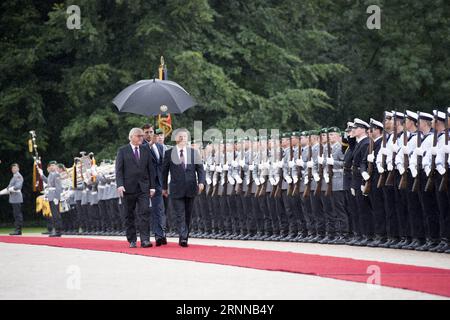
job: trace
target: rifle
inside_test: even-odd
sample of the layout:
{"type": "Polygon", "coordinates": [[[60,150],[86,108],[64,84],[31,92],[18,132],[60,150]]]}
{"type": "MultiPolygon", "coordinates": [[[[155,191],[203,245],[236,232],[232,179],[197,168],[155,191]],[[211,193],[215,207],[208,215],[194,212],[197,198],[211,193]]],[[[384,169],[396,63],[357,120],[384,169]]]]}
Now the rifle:
{"type": "MultiPolygon", "coordinates": [[[[379,174],[379,178],[377,184],[377,188],[379,189],[385,186],[386,178],[386,161],[387,157],[384,153],[382,156],[382,161],[381,165],[384,170],[384,172],[379,174]]],[[[382,137],[382,146],[385,150],[387,142],[386,132],[386,128],[387,114],[385,111],[384,114],[383,130],[382,137]]]]}
{"type": "MultiPolygon", "coordinates": [[[[261,184],[261,187],[259,192],[258,197],[261,197],[265,195],[267,191],[268,177],[268,173],[267,173],[264,178],[266,178],[263,180],[265,180],[263,184],[261,184]]],[[[265,157],[266,161],[266,163],[269,158],[269,154],[268,141],[266,138],[266,153],[265,157]]],[[[265,172],[270,169],[263,169],[264,171],[262,172],[265,172]]],[[[262,164],[262,161],[261,162],[262,164]]]]}
{"type": "Polygon", "coordinates": [[[34,130],[30,131],[29,132],[31,136],[31,141],[29,142],[29,146],[31,146],[30,151],[31,153],[33,150],[34,154],[33,159],[34,159],[33,170],[33,182],[33,191],[36,192],[41,192],[43,189],[43,181],[41,176],[39,173],[39,169],[42,170],[42,163],[41,158],[38,153],[36,139],[36,134],[34,130]]]}
{"type": "MultiPolygon", "coordinates": [[[[312,169],[313,168],[308,168],[307,173],[308,182],[305,186],[305,191],[304,189],[303,197],[305,198],[309,197],[311,190],[312,169]]],[[[312,151],[311,140],[311,136],[309,136],[308,157],[308,162],[310,162],[312,158],[312,151]]]]}
{"type": "MultiPolygon", "coordinates": [[[[219,186],[221,179],[222,174],[216,171],[215,172],[217,175],[216,184],[217,185],[213,186],[213,190],[211,196],[217,196],[218,194],[219,186]]],[[[218,161],[216,162],[216,156],[214,156],[214,163],[216,166],[216,163],[221,164],[220,163],[221,158],[220,145],[220,141],[217,145],[217,159],[218,161]]]]}
{"type": "MultiPolygon", "coordinates": [[[[399,190],[403,190],[407,188],[408,180],[408,175],[409,159],[409,155],[407,154],[403,154],[403,162],[404,172],[400,180],[399,187],[398,185],[399,190]]],[[[408,139],[406,125],[406,119],[403,128],[403,146],[407,148],[408,139]]]]}
{"type": "MultiPolygon", "coordinates": [[[[289,155],[289,160],[288,165],[289,163],[289,162],[293,161],[293,151],[292,140],[292,136],[289,141],[290,144],[289,149],[290,154],[289,155]]],[[[292,196],[293,195],[294,183],[292,182],[288,185],[287,194],[288,196],[292,196]]],[[[292,177],[292,170],[293,169],[288,169],[288,173],[290,171],[292,177]]],[[[289,168],[289,166],[287,167],[289,168]]]]}
{"type": "MultiPolygon", "coordinates": [[[[237,182],[235,180],[235,184],[234,186],[230,186],[232,187],[231,193],[232,197],[234,194],[235,196],[237,192],[236,190],[238,186],[237,182]]],[[[236,161],[236,151],[235,153],[236,146],[234,142],[233,145],[233,157],[232,162],[235,161],[236,161]]]]}
{"type": "MultiPolygon", "coordinates": [[[[279,180],[278,183],[274,189],[272,190],[274,199],[275,198],[279,198],[281,196],[282,190],[282,186],[284,177],[283,172],[283,168],[279,168],[278,171],[279,180]]],[[[280,144],[279,151],[279,161],[282,162],[283,160],[283,149],[281,145],[281,141],[278,143],[280,144]]]]}
{"type": "MultiPolygon", "coordinates": [[[[445,158],[444,166],[445,168],[445,172],[441,180],[441,182],[439,188],[439,192],[447,192],[448,190],[448,174],[447,176],[448,170],[448,157],[449,157],[448,153],[445,153],[444,160],[445,158]]],[[[447,109],[446,115],[445,126],[445,144],[447,147],[448,143],[448,139],[449,135],[448,118],[449,114],[447,109]]]]}
{"type": "MultiPolygon", "coordinates": [[[[224,180],[223,188],[221,196],[225,196],[227,195],[228,185],[228,173],[229,167],[228,170],[224,171],[221,171],[224,173],[222,173],[224,180]]],[[[223,159],[224,159],[223,163],[224,165],[227,164],[227,150],[226,145],[227,147],[227,142],[226,140],[223,144],[223,159]]]]}
{"type": "MultiPolygon", "coordinates": [[[[216,187],[212,185],[212,183],[211,181],[211,185],[209,189],[208,188],[207,196],[210,197],[213,195],[213,192],[215,188],[216,187]]],[[[211,156],[213,160],[213,164],[215,167],[215,149],[213,145],[211,152],[211,156]]],[[[211,179],[213,182],[213,177],[211,177],[211,179]]]]}
{"type": "MultiPolygon", "coordinates": [[[[245,192],[245,197],[247,197],[251,195],[253,184],[253,171],[249,169],[249,182],[246,193],[245,192]]],[[[253,141],[250,141],[250,146],[249,161],[249,165],[250,165],[254,164],[253,157],[253,141]]]]}
{"type": "MultiPolygon", "coordinates": [[[[236,185],[236,194],[241,195],[243,194],[243,187],[244,173],[239,163],[239,175],[242,181],[242,183],[236,185]]],[[[245,147],[244,140],[242,140],[241,143],[242,143],[241,145],[240,160],[245,160],[245,147]]]]}
{"type": "MultiPolygon", "coordinates": [[[[315,196],[319,196],[322,190],[323,169],[323,164],[318,164],[319,177],[319,181],[317,182],[317,186],[315,191],[314,194],[315,196]]],[[[320,132],[319,137],[319,152],[318,156],[321,156],[323,159],[323,150],[322,139],[322,135],[320,132]]]]}
{"type": "MultiPolygon", "coordinates": [[[[420,189],[420,179],[422,167],[422,157],[421,155],[417,155],[417,175],[414,180],[412,188],[412,192],[418,192],[420,189]]],[[[418,124],[417,139],[417,148],[420,148],[422,143],[422,139],[420,129],[420,113],[419,111],[417,112],[418,116],[418,121],[417,126],[418,124]]]]}
{"type": "MultiPolygon", "coordinates": [[[[369,178],[366,182],[363,189],[363,195],[367,195],[370,193],[371,189],[371,178],[369,178]]],[[[369,137],[369,144],[368,153],[369,155],[372,154],[374,146],[374,141],[372,137],[369,137]]],[[[368,166],[367,173],[370,175],[368,176],[372,176],[373,172],[373,162],[368,162],[368,166]]]]}
{"type": "MultiPolygon", "coordinates": [[[[432,155],[431,168],[425,187],[425,191],[428,192],[432,191],[434,188],[434,177],[436,170],[436,155],[432,155]]],[[[438,138],[438,134],[436,128],[437,120],[438,122],[437,111],[434,117],[434,122],[433,124],[434,128],[433,143],[433,147],[436,147],[438,138]]]]}
{"type": "MultiPolygon", "coordinates": [[[[298,176],[298,180],[294,187],[292,194],[292,196],[294,196],[298,195],[300,190],[302,178],[302,170],[303,168],[298,167],[297,176],[298,176]]],[[[302,159],[302,151],[301,144],[299,141],[298,148],[298,153],[297,155],[299,160],[302,159]]]]}
{"type": "MultiPolygon", "coordinates": [[[[328,184],[327,185],[327,189],[325,193],[325,196],[330,196],[332,193],[332,187],[333,169],[333,165],[328,164],[327,167],[329,178],[328,184]]],[[[328,158],[331,158],[332,154],[331,151],[331,147],[328,130],[327,131],[326,135],[327,139],[327,152],[328,158]]]]}
{"type": "MultiPolygon", "coordinates": [[[[385,183],[386,186],[393,186],[394,184],[394,170],[396,169],[393,169],[393,170],[389,172],[385,183]]],[[[392,142],[393,144],[397,144],[397,137],[398,139],[397,130],[397,121],[396,114],[394,114],[394,125],[393,138],[392,142]]],[[[395,163],[396,152],[393,152],[392,159],[392,164],[394,167],[395,163]]]]}

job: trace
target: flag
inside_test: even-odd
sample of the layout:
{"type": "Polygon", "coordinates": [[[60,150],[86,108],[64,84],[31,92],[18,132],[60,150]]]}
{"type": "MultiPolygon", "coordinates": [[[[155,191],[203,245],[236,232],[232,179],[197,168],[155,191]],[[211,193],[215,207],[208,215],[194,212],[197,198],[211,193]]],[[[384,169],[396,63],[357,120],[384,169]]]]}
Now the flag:
{"type": "MultiPolygon", "coordinates": [[[[169,135],[172,131],[172,125],[171,116],[170,114],[166,114],[164,115],[158,115],[158,119],[157,120],[159,129],[161,129],[164,133],[165,137],[169,135]]],[[[166,66],[164,61],[164,57],[162,56],[161,55],[160,65],[158,70],[159,72],[159,79],[162,80],[168,80],[168,74],[166,66]]]]}

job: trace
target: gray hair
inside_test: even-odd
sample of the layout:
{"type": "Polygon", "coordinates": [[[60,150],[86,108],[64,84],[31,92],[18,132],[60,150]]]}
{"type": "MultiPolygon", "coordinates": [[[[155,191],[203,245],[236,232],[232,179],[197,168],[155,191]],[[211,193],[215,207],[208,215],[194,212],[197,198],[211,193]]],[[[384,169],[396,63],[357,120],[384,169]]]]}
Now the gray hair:
{"type": "Polygon", "coordinates": [[[143,130],[140,128],[134,127],[136,128],[132,128],[129,133],[129,140],[131,141],[133,135],[139,134],[143,134],[143,130]]]}

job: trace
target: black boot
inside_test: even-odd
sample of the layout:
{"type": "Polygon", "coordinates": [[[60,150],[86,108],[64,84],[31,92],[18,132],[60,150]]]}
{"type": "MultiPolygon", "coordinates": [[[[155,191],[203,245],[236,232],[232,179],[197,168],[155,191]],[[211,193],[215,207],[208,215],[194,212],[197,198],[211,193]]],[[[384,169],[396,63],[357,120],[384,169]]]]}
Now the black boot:
{"type": "Polygon", "coordinates": [[[22,233],[21,228],[16,228],[15,231],[14,231],[10,233],[9,234],[9,235],[14,236],[22,235],[22,233]]]}

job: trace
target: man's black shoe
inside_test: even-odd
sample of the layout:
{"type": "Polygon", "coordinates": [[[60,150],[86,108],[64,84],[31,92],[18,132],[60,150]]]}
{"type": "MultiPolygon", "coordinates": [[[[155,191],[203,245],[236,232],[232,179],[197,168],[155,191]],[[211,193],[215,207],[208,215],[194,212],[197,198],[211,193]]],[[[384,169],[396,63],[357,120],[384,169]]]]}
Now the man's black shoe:
{"type": "Polygon", "coordinates": [[[141,243],[141,247],[143,248],[147,248],[152,247],[152,243],[149,241],[145,241],[141,243]]]}
{"type": "Polygon", "coordinates": [[[162,245],[162,239],[160,238],[161,239],[156,239],[156,247],[158,247],[162,245]]]}
{"type": "Polygon", "coordinates": [[[13,232],[9,233],[9,235],[14,236],[22,235],[22,232],[20,230],[16,230],[13,232]]]}
{"type": "Polygon", "coordinates": [[[181,247],[188,247],[188,245],[187,241],[180,241],[179,244],[181,247]]]}
{"type": "Polygon", "coordinates": [[[130,248],[136,248],[137,246],[135,241],[131,241],[133,242],[130,242],[129,247],[130,248]]]}
{"type": "Polygon", "coordinates": [[[62,234],[59,232],[56,232],[49,234],[49,237],[61,237],[62,234]]]}
{"type": "Polygon", "coordinates": [[[160,239],[162,244],[163,245],[167,245],[167,239],[168,238],[164,237],[160,239]]]}

